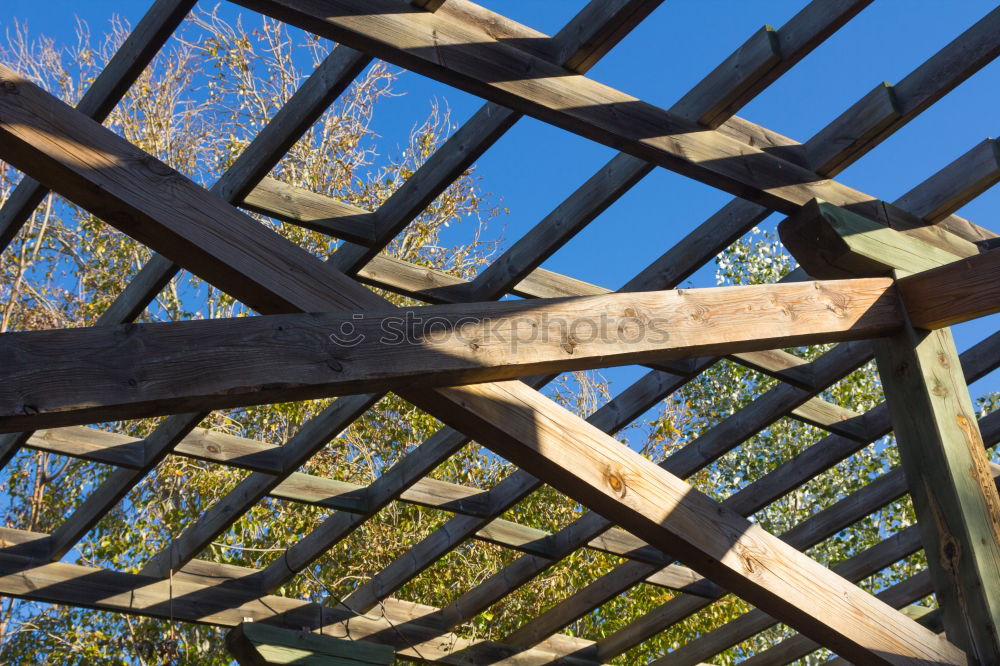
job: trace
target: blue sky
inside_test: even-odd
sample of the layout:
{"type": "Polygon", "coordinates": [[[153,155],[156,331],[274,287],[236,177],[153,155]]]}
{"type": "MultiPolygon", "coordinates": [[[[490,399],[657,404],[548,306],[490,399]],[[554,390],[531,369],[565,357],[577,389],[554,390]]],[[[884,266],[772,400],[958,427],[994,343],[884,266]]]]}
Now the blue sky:
{"type": "MultiPolygon", "coordinates": [[[[800,141],[808,138],[881,81],[896,82],[995,7],[989,0],[877,0],[741,111],[739,115],[800,141]]],[[[667,108],[764,23],[779,27],[807,3],[803,0],[668,0],[589,72],[591,77],[654,104],[667,108]]],[[[730,199],[728,195],[661,169],[648,176],[543,266],[606,287],[618,287],[730,199]]],[[[837,177],[841,182],[883,199],[892,201],[985,138],[997,135],[997,110],[1000,99],[1000,64],[993,62],[837,177]]],[[[613,155],[610,149],[531,119],[523,119],[477,163],[484,188],[498,195],[511,213],[494,221],[495,232],[501,230],[509,246],[613,155]]],[[[1,28],[13,17],[27,20],[33,33],[41,32],[61,40],[72,40],[76,17],[86,20],[97,35],[115,11],[134,24],[148,7],[148,2],[5,0],[1,28]]],[[[395,88],[406,95],[382,103],[373,122],[387,150],[403,142],[413,123],[427,112],[431,99],[447,102],[457,123],[471,115],[482,102],[470,95],[412,74],[403,74],[395,88]]],[[[585,3],[581,0],[484,0],[482,4],[552,35],[585,3]]],[[[983,226],[999,231],[1000,188],[994,188],[964,207],[959,213],[983,226]]],[[[955,328],[960,350],[997,330],[998,315],[955,328]]],[[[994,373],[974,386],[974,394],[1000,389],[1000,374],[994,373]]],[[[694,286],[709,286],[715,282],[712,266],[692,277],[694,286]]],[[[456,243],[466,239],[466,225],[458,225],[445,240],[456,243]]],[[[771,228],[781,218],[772,215],[763,225],[771,228]]]]}

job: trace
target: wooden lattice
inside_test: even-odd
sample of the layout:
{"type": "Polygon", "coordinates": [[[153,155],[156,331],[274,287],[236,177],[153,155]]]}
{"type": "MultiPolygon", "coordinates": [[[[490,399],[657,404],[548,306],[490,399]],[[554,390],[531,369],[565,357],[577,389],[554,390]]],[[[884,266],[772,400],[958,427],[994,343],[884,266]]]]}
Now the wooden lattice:
{"type": "Polygon", "coordinates": [[[896,85],[880,85],[803,144],[733,115],[871,1],[814,0],[781,28],[760,30],[667,111],[587,79],[585,72],[659,4],[659,0],[594,0],[551,38],[464,0],[234,0],[238,4],[333,40],[339,44],[211,189],[205,190],[99,125],[194,5],[194,0],[157,0],[75,110],[0,65],[0,157],[28,175],[0,211],[0,237],[6,247],[50,188],[157,252],[93,328],[3,334],[1,338],[0,465],[24,446],[113,465],[115,471],[51,534],[0,529],[0,595],[230,627],[248,619],[390,645],[405,658],[454,663],[604,663],[732,592],[758,609],[667,654],[657,664],[697,664],[781,621],[803,632],[748,660],[754,664],[786,664],[823,646],[858,663],[1000,664],[1000,504],[984,447],[1000,442],[1000,418],[995,412],[977,424],[966,386],[1000,364],[1000,333],[958,355],[946,326],[1000,310],[998,236],[953,213],[1000,178],[997,143],[988,139],[890,205],[832,179],[1000,53],[1000,10],[994,10],[896,85]],[[622,151],[471,282],[400,261],[380,253],[417,214],[524,114],[622,151]],[[273,166],[374,57],[380,58],[489,100],[374,213],[269,179],[273,166]],[[537,267],[654,167],[663,167],[734,194],[735,198],[616,292],[537,267]],[[107,512],[171,452],[253,471],[135,575],[60,562],[107,512]],[[447,523],[337,604],[321,605],[273,594],[386,505],[398,499],[454,513],[447,523]],[[650,462],[610,436],[723,357],[779,379],[778,385],[665,460],[650,462]],[[295,471],[389,390],[448,424],[366,488],[295,471]],[[498,642],[461,638],[453,630],[581,547],[600,549],[627,560],[498,642]],[[744,519],[892,430],[904,464],[777,537],[744,519]],[[267,496],[336,510],[263,571],[197,560],[213,539],[267,496]],[[777,420],[789,416],[823,428],[829,435],[719,504],[682,481],[777,420]],[[781,236],[803,268],[774,285],[675,291],[676,286],[774,211],[787,215],[781,236]],[[439,609],[398,600],[391,595],[431,564],[474,537],[524,552],[506,568],[439,609]],[[183,266],[266,316],[236,320],[128,325],[183,266]],[[209,410],[344,395],[282,447],[195,428],[209,410]],[[555,372],[638,363],[650,371],[584,421],[536,392],[555,372]],[[909,492],[921,521],[829,570],[801,552],[909,492]],[[660,607],[598,642],[558,633],[574,621],[644,581],[681,592],[660,607]],[[521,467],[488,491],[425,477],[472,439],[521,467]],[[554,534],[545,534],[499,517],[544,482],[593,510],[554,534]],[[566,321],[663,331],[665,335],[627,337],[610,347],[564,333],[512,348],[489,327],[539,327],[556,315],[566,321]],[[889,403],[861,415],[817,395],[875,356],[889,403]],[[412,312],[439,319],[454,334],[391,345],[374,334],[404,316],[365,284],[431,303],[412,312]],[[238,206],[345,240],[325,263],[244,214],[238,206]],[[924,547],[930,568],[872,597],[853,584],[924,547]],[[85,427],[87,423],[170,414],[149,438],[137,440],[85,427]],[[327,334],[349,320],[369,334],[356,345],[331,348],[327,334]],[[778,349],[819,342],[841,343],[811,363],[778,349]],[[942,609],[914,618],[897,610],[936,592],[942,609]]]}

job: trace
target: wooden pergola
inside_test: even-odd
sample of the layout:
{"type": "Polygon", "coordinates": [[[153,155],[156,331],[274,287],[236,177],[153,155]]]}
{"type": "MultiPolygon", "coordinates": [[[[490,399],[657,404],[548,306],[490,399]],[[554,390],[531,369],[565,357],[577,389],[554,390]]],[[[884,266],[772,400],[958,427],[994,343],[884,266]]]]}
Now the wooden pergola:
{"type": "Polygon", "coordinates": [[[659,4],[659,0],[593,0],[553,38],[464,0],[235,0],[238,4],[335,41],[338,45],[211,189],[204,189],[100,124],[191,9],[195,0],[157,0],[74,110],[0,64],[0,157],[27,174],[0,212],[0,237],[5,247],[51,189],[157,253],[92,328],[8,333],[0,336],[0,465],[25,446],[114,465],[114,472],[51,534],[0,529],[0,595],[228,627],[256,636],[248,621],[387,645],[401,658],[468,664],[602,664],[731,593],[757,609],[661,657],[656,665],[698,664],[781,621],[801,632],[745,662],[783,665],[823,647],[858,664],[999,664],[1000,653],[1000,504],[986,448],[1000,442],[1000,414],[977,420],[966,385],[1000,365],[1000,333],[959,354],[947,326],[1000,311],[999,237],[953,212],[1000,179],[998,142],[987,139],[894,202],[885,202],[835,181],[836,175],[1000,54],[1000,9],[994,10],[895,85],[880,84],[803,144],[735,116],[735,112],[857,14],[871,0],[813,0],[781,28],[761,28],[670,109],[661,109],[589,79],[585,72],[659,4]],[[622,151],[471,282],[391,258],[381,250],[524,114],[622,151]],[[268,179],[272,167],[374,57],[480,96],[487,102],[375,212],[268,179]],[[734,194],[735,198],[616,292],[538,268],[547,258],[657,166],[734,194]],[[169,453],[253,471],[136,574],[62,563],[81,538],[169,453]],[[649,461],[611,436],[724,356],[781,380],[778,385],[665,460],[649,461]],[[455,517],[337,604],[322,605],[273,593],[394,500],[451,511],[455,517]],[[366,488],[298,472],[298,468],[390,390],[447,424],[366,488]],[[498,642],[460,637],[453,630],[581,547],[600,549],[627,560],[498,642]],[[746,518],[892,430],[904,464],[781,535],[772,535],[746,518]],[[337,509],[268,567],[258,571],[197,559],[214,539],[268,496],[337,509]],[[823,428],[830,434],[720,504],[683,481],[777,420],[789,416],[823,428]],[[801,267],[776,285],[680,290],[676,286],[774,211],[788,216],[778,229],[801,267]],[[393,598],[393,593],[449,551],[482,534],[525,555],[441,609],[393,598]],[[343,395],[281,447],[195,428],[210,410],[343,395]],[[182,267],[257,310],[260,318],[131,324],[182,267]],[[646,365],[650,371],[584,421],[537,391],[558,372],[628,364],[646,365]],[[828,570],[802,552],[909,492],[919,523],[828,570]],[[595,642],[559,633],[572,622],[645,581],[680,593],[622,630],[595,642]],[[473,439],[521,468],[490,489],[457,486],[425,476],[473,439]],[[562,530],[547,535],[499,517],[544,483],[593,510],[562,530]],[[874,356],[888,401],[861,415],[817,396],[874,356]],[[325,263],[243,213],[240,207],[345,240],[325,263]],[[854,583],[924,548],[929,569],[872,596],[854,583]],[[170,415],[143,441],[88,428],[88,423],[170,415]],[[811,363],[780,349],[816,343],[840,343],[811,363]],[[397,310],[366,284],[428,303],[397,310]],[[933,592],[939,611],[909,606],[933,592]],[[330,339],[350,323],[351,341],[330,339]],[[578,331],[611,330],[613,341],[578,331]]]}

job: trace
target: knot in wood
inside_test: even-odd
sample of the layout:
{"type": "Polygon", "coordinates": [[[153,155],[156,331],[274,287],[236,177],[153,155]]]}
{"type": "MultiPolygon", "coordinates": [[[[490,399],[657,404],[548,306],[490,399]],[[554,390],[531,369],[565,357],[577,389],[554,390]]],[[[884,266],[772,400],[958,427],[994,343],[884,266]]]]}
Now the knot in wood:
{"type": "Polygon", "coordinates": [[[749,575],[753,575],[759,573],[763,568],[759,561],[755,558],[751,552],[746,548],[737,546],[736,551],[744,571],[749,575]]]}
{"type": "Polygon", "coordinates": [[[624,497],[627,491],[627,487],[624,478],[620,472],[610,469],[606,470],[606,481],[611,490],[620,497],[624,497]]]}

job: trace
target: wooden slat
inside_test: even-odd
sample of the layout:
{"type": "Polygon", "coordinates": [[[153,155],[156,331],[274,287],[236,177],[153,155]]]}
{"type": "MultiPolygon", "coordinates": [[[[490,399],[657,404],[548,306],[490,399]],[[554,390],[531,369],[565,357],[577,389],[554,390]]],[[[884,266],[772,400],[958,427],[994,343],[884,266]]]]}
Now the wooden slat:
{"type": "Polygon", "coordinates": [[[357,0],[339,0],[321,10],[306,0],[240,0],[243,4],[327,37],[363,48],[385,59],[621,150],[727,191],[789,213],[816,197],[841,205],[849,205],[858,212],[882,220],[888,215],[905,219],[909,216],[831,180],[819,178],[817,174],[715,131],[700,131],[698,126],[674,114],[666,112],[493,39],[487,32],[448,20],[436,14],[406,15],[389,1],[356,5],[357,0]]]}
{"type": "Polygon", "coordinates": [[[969,234],[976,233],[966,225],[955,226],[950,215],[980,193],[987,190],[1000,179],[1000,145],[996,139],[986,139],[952,162],[915,188],[905,194],[896,201],[897,205],[908,210],[916,209],[926,211],[921,217],[930,223],[941,224],[953,232],[971,239],[969,234]]]}
{"type": "Polygon", "coordinates": [[[1000,311],[1000,282],[997,278],[1000,273],[1000,248],[985,253],[901,278],[899,282],[899,292],[914,327],[933,329],[948,326],[1000,311]]]}
{"type": "MultiPolygon", "coordinates": [[[[80,99],[75,108],[98,122],[104,121],[195,4],[195,0],[156,0],[80,99]]],[[[49,191],[46,187],[28,175],[21,180],[0,209],[0,253],[7,247],[49,191]]]]}
{"type": "Polygon", "coordinates": [[[395,310],[387,314],[335,313],[259,317],[8,333],[0,335],[0,361],[8,372],[0,392],[0,429],[8,431],[175,413],[191,409],[214,409],[419,386],[462,384],[601,367],[874,337],[891,333],[903,323],[890,279],[871,279],[648,292],[565,299],[433,306],[395,310]]]}

